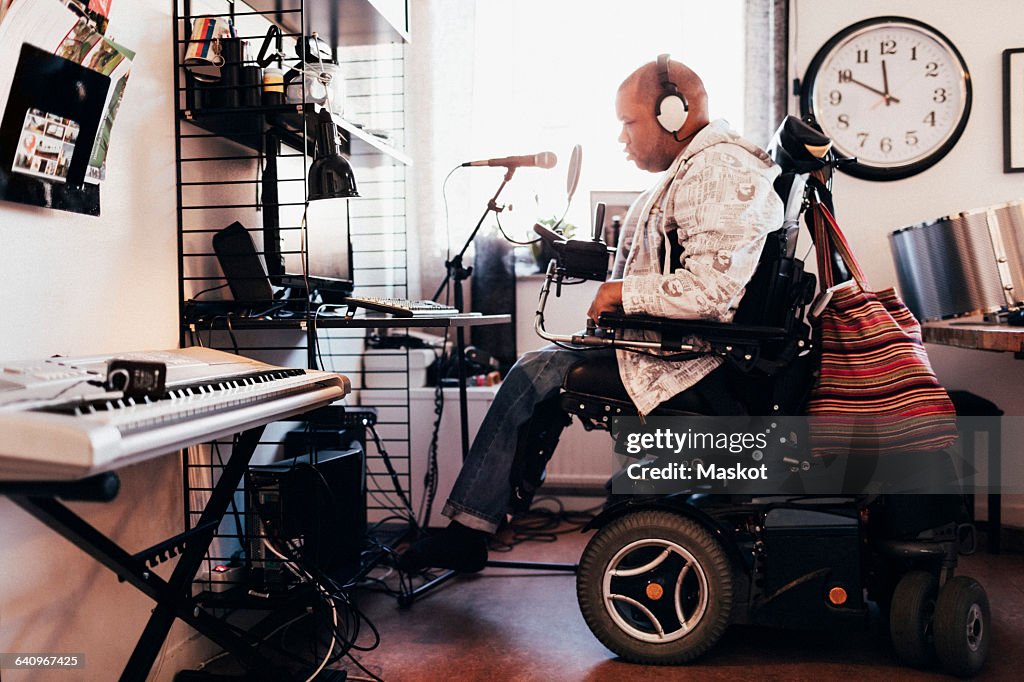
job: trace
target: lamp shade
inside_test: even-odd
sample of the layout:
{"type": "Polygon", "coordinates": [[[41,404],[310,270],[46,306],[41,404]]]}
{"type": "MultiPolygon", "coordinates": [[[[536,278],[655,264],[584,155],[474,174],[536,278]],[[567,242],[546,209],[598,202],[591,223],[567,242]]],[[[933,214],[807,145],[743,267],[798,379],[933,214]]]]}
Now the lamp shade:
{"type": "Polygon", "coordinates": [[[340,153],[336,135],[336,128],[329,112],[325,109],[320,111],[318,118],[315,158],[309,169],[307,200],[312,201],[336,198],[350,198],[359,196],[353,170],[349,161],[340,153]]]}
{"type": "Polygon", "coordinates": [[[308,179],[308,200],[312,201],[335,198],[350,198],[359,196],[353,171],[349,161],[339,153],[328,156],[317,158],[310,167],[308,179]]]}

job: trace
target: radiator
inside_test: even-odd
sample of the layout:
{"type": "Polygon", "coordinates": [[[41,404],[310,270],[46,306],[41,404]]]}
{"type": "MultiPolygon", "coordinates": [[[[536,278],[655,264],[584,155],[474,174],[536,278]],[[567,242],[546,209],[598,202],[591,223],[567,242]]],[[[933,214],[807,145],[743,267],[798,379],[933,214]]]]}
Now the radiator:
{"type": "Polygon", "coordinates": [[[564,431],[554,455],[548,466],[546,484],[550,486],[567,487],[598,491],[603,489],[605,484],[617,468],[612,449],[612,440],[606,431],[585,431],[575,418],[573,424],[564,431]]]}

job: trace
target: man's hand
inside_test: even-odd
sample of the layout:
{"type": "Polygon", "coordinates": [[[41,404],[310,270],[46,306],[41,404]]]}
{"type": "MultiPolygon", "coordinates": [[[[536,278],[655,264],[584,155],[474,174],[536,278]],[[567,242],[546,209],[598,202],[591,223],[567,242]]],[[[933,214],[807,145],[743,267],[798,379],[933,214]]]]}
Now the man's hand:
{"type": "Polygon", "coordinates": [[[611,312],[620,310],[622,306],[622,280],[611,280],[601,284],[589,309],[587,314],[588,318],[597,323],[600,314],[606,312],[611,312]]]}

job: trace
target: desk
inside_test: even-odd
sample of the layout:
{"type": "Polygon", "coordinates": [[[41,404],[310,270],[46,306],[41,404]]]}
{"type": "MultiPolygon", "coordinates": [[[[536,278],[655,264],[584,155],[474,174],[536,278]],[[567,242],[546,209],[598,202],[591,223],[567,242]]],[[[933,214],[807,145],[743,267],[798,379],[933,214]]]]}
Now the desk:
{"type": "Polygon", "coordinates": [[[926,343],[932,343],[954,347],[999,352],[1013,352],[1018,359],[1024,358],[1024,328],[1002,324],[986,323],[976,318],[969,318],[962,320],[951,320],[923,323],[922,328],[923,338],[926,343]]]}
{"type": "MultiPolygon", "coordinates": [[[[994,323],[987,323],[977,318],[968,318],[961,320],[950,320],[924,323],[921,328],[924,342],[959,348],[997,352],[1013,352],[1016,358],[1024,360],[1024,328],[994,323]]],[[[988,449],[989,484],[991,491],[988,495],[988,541],[990,552],[999,553],[1001,543],[1001,495],[998,491],[1002,483],[1001,466],[1001,431],[999,417],[994,416],[988,429],[988,449]]],[[[968,463],[974,464],[974,432],[963,439],[963,454],[968,463]]],[[[973,493],[970,495],[973,513],[973,493]]]]}

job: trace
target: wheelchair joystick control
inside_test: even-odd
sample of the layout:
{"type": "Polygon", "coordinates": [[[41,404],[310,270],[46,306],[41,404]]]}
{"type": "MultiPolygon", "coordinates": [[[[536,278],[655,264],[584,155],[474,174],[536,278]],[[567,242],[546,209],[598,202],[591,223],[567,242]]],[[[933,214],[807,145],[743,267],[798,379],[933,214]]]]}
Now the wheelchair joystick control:
{"type": "Polygon", "coordinates": [[[595,336],[597,332],[597,328],[596,324],[592,319],[588,318],[586,324],[586,329],[585,334],[588,336],[595,336]]]}

